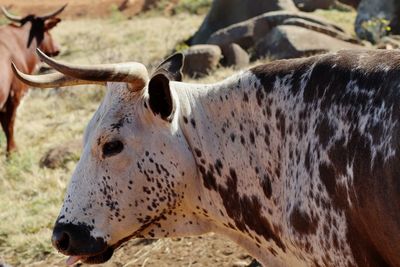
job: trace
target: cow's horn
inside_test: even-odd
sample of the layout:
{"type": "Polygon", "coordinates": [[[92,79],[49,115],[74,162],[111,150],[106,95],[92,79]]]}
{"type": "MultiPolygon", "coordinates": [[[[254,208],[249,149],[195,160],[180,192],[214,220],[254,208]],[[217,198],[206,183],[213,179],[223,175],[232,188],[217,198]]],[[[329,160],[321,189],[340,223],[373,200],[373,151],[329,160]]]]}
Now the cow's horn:
{"type": "Polygon", "coordinates": [[[8,12],[5,7],[2,6],[1,8],[2,12],[6,18],[10,20],[11,21],[19,23],[22,21],[22,18],[18,16],[13,15],[8,12]]]}
{"type": "Polygon", "coordinates": [[[69,86],[85,84],[104,84],[104,82],[98,82],[86,81],[73,78],[65,75],[61,73],[56,73],[41,75],[29,75],[25,74],[18,70],[14,63],[12,63],[12,68],[16,76],[23,82],[33,87],[46,88],[52,88],[56,87],[69,86]]]}
{"type": "Polygon", "coordinates": [[[123,82],[132,84],[134,90],[140,90],[144,87],[148,80],[148,73],[146,67],[142,64],[133,62],[127,63],[92,65],[74,65],[72,64],[59,62],[45,55],[41,50],[37,49],[38,54],[41,59],[50,66],[62,73],[77,79],[95,82],[123,82]]]}
{"type": "Polygon", "coordinates": [[[62,7],[55,11],[50,13],[43,16],[38,17],[42,19],[45,20],[46,20],[54,17],[61,13],[66,7],[69,4],[64,4],[62,7]]]}

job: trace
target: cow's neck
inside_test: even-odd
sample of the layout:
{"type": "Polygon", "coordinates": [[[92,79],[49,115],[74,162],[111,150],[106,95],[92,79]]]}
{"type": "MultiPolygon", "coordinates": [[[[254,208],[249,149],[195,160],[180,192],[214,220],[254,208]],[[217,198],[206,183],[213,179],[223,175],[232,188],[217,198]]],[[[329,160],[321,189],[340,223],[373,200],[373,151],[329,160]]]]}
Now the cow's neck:
{"type": "Polygon", "coordinates": [[[265,91],[256,91],[261,87],[254,76],[249,73],[243,73],[213,85],[177,85],[178,89],[186,93],[181,104],[181,126],[196,159],[201,186],[196,193],[198,202],[194,204],[194,208],[199,215],[209,219],[211,231],[227,234],[255,255],[259,254],[260,258],[268,256],[268,261],[277,261],[266,254],[265,250],[269,249],[275,253],[280,253],[286,249],[278,234],[278,230],[270,219],[272,213],[276,212],[273,202],[278,201],[279,197],[273,199],[272,184],[281,180],[281,152],[283,127],[277,104],[267,97],[265,91]],[[270,115],[273,120],[267,122],[264,118],[270,115]]]}
{"type": "Polygon", "coordinates": [[[19,27],[9,25],[10,29],[15,32],[15,37],[19,40],[15,43],[20,46],[20,51],[22,51],[24,59],[22,67],[18,66],[21,70],[27,73],[32,73],[35,69],[39,61],[38,57],[36,56],[37,42],[36,38],[33,39],[29,47],[28,46],[28,42],[32,26],[33,25],[29,22],[24,25],[25,26],[19,27]]]}

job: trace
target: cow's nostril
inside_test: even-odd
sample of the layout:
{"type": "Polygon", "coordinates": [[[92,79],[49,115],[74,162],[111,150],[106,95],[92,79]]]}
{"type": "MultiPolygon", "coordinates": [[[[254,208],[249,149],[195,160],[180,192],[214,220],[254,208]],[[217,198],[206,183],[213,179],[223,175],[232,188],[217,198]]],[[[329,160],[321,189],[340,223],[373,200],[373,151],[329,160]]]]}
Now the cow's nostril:
{"type": "Polygon", "coordinates": [[[55,241],[55,245],[58,250],[61,251],[67,251],[69,249],[70,241],[70,237],[67,233],[63,232],[55,241]]]}
{"type": "Polygon", "coordinates": [[[54,228],[52,238],[52,243],[55,248],[60,252],[67,255],[89,255],[98,254],[103,251],[107,248],[107,243],[101,238],[95,238],[91,236],[90,232],[92,228],[82,223],[78,225],[70,223],[61,223],[57,222],[54,228]]]}

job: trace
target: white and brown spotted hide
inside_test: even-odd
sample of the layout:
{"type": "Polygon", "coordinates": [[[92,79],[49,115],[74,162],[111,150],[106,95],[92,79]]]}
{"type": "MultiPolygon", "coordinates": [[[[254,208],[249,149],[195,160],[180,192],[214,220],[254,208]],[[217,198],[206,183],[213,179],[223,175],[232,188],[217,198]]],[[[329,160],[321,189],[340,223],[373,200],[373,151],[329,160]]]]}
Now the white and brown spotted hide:
{"type": "MultiPolygon", "coordinates": [[[[152,83],[139,92],[132,92],[122,83],[109,83],[107,95],[90,123],[86,133],[84,151],[71,182],[57,223],[86,226],[91,237],[104,243],[100,252],[116,248],[131,237],[157,238],[196,235],[212,231],[227,236],[245,248],[265,266],[363,267],[400,266],[400,163],[399,159],[400,77],[400,51],[342,51],[337,53],[300,59],[271,62],[240,73],[216,84],[200,85],[164,80],[152,83]],[[110,142],[114,142],[114,153],[104,156],[110,142]]],[[[79,252],[68,255],[83,255],[79,252]]]]}

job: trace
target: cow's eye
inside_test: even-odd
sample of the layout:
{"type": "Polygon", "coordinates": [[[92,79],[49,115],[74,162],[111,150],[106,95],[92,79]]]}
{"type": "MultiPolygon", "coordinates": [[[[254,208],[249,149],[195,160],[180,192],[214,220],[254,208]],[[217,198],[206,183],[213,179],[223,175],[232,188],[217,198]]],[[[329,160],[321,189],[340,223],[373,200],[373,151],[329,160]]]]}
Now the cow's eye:
{"type": "Polygon", "coordinates": [[[103,145],[103,149],[102,149],[104,157],[110,157],[115,155],[119,153],[123,150],[124,146],[122,142],[117,140],[115,141],[108,142],[103,145]]]}

